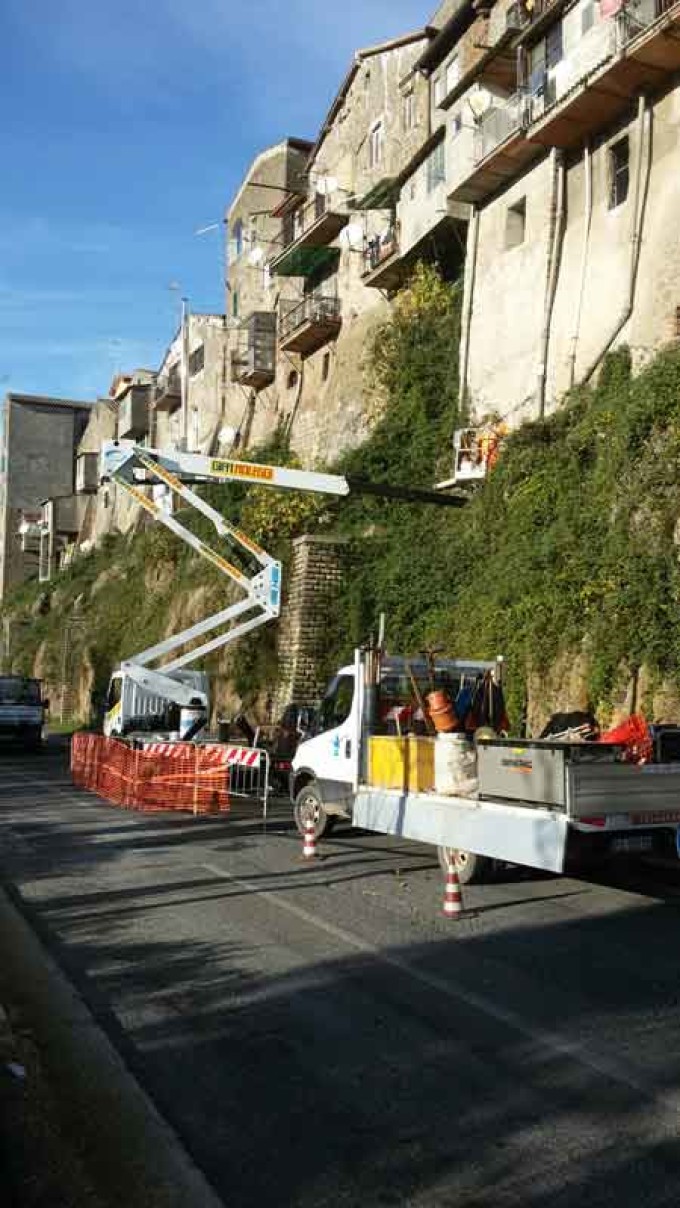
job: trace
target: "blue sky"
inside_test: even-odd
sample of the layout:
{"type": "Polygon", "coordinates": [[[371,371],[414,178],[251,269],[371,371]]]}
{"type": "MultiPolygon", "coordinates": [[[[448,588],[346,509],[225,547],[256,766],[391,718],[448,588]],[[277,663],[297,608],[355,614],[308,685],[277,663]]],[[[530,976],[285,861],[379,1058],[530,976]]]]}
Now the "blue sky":
{"type": "Polygon", "coordinates": [[[0,192],[0,389],[89,398],[106,393],[113,372],[143,366],[156,367],[178,321],[181,292],[187,295],[194,310],[221,311],[219,231],[196,237],[195,230],[218,220],[255,152],[287,135],[313,138],[356,49],[423,26],[432,12],[417,0],[344,0],[333,8],[316,0],[255,0],[237,5],[228,0],[119,0],[114,4],[91,0],[2,0],[3,69],[0,78],[2,185],[0,192]]]}

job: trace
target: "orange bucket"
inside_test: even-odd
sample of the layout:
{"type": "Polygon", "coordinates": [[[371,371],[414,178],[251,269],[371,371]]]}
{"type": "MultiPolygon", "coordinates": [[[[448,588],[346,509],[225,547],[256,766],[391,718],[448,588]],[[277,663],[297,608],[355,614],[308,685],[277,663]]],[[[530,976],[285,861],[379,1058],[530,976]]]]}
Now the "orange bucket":
{"type": "Polygon", "coordinates": [[[438,690],[429,694],[426,699],[429,712],[437,732],[446,733],[459,729],[459,722],[452,703],[446,692],[438,690]]]}

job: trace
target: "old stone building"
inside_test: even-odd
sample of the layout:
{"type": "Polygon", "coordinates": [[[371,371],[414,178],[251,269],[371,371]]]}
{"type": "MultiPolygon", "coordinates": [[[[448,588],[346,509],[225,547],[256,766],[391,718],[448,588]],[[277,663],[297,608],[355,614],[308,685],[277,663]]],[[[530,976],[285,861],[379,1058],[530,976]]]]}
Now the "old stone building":
{"type": "Polygon", "coordinates": [[[321,127],[319,135],[309,155],[303,190],[291,192],[278,208],[280,219],[278,239],[269,252],[268,267],[277,289],[278,377],[294,395],[287,411],[292,446],[309,463],[325,460],[364,439],[370,424],[365,375],[366,350],[376,325],[386,318],[390,309],[385,292],[395,285],[374,272],[397,252],[396,207],[400,177],[425,137],[427,125],[427,88],[412,68],[430,38],[423,30],[381,45],[358,51],[321,127]]]}
{"type": "Polygon", "coordinates": [[[292,219],[281,215],[280,208],[290,196],[297,196],[304,187],[304,173],[312,143],[301,139],[289,138],[257,154],[227,211],[227,283],[225,310],[229,335],[228,370],[225,399],[225,436],[233,432],[232,447],[242,451],[267,439],[280,423],[286,423],[294,412],[298,381],[292,379],[290,364],[284,361],[277,366],[276,329],[279,300],[295,297],[298,283],[295,279],[284,281],[272,278],[268,266],[268,254],[279,243],[282,227],[287,236],[292,219]]]}
{"type": "Polygon", "coordinates": [[[0,600],[12,588],[28,578],[37,578],[39,570],[40,538],[44,502],[48,499],[59,501],[74,496],[77,446],[88,421],[91,406],[89,402],[10,393],[4,399],[0,443],[0,600]]]}
{"type": "Polygon", "coordinates": [[[680,63],[680,3],[664,0],[523,4],[498,0],[489,13],[485,52],[459,81],[452,112],[461,107],[462,122],[449,122],[447,138],[457,149],[449,197],[473,206],[468,241],[461,367],[473,414],[499,413],[511,424],[552,410],[571,385],[591,380],[607,351],[624,342],[631,346],[636,366],[680,334],[680,298],[677,284],[680,261],[680,90],[676,79],[680,63]]]}

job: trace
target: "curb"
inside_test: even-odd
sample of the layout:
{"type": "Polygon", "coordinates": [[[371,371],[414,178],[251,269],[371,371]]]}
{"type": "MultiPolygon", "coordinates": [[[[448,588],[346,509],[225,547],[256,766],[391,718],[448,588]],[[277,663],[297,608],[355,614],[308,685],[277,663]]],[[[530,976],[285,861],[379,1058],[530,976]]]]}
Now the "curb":
{"type": "Polygon", "coordinates": [[[0,938],[4,974],[16,990],[16,997],[40,1047],[66,1131],[79,1140],[89,1174],[111,1202],[124,1200],[127,1208],[224,1208],[224,1204],[190,1157],[183,1144],[140,1085],[76,991],[4,891],[0,890],[0,938]]]}

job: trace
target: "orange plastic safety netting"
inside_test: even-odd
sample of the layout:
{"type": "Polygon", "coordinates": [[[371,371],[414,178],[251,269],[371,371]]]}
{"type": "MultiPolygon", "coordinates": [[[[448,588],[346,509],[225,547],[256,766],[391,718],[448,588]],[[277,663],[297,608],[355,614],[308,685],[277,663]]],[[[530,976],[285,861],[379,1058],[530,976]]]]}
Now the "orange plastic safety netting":
{"type": "Polygon", "coordinates": [[[73,734],[71,745],[71,773],[74,784],[125,808],[148,811],[187,810],[197,814],[223,813],[229,810],[229,773],[225,748],[178,743],[152,743],[141,749],[133,749],[123,742],[88,733],[73,734]]]}

